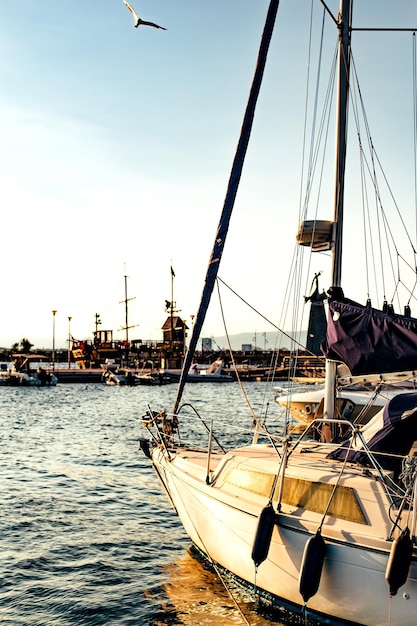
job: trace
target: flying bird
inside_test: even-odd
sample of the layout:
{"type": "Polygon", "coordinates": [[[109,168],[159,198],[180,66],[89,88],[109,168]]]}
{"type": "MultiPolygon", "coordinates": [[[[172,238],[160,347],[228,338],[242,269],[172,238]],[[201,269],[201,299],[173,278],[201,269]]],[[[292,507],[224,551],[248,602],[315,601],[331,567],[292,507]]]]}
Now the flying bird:
{"type": "Polygon", "coordinates": [[[145,25],[153,27],[158,29],[167,30],[167,29],[163,27],[158,25],[155,23],[143,20],[138,16],[132,6],[125,0],[123,0],[124,3],[129,10],[132,14],[134,19],[134,27],[136,28],[140,25],[145,25]]]}

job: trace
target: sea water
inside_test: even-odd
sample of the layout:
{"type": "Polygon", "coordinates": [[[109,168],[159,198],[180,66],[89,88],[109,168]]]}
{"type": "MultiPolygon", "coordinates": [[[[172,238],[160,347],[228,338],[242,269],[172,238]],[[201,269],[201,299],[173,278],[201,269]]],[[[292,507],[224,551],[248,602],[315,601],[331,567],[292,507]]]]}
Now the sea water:
{"type": "MultiPolygon", "coordinates": [[[[145,435],[140,419],[147,409],[172,409],[178,386],[144,387],[114,387],[98,384],[60,384],[52,388],[26,388],[0,387],[0,481],[0,624],[21,626],[176,625],[219,625],[296,623],[259,607],[253,589],[245,592],[223,585],[218,576],[193,552],[191,544],[152,470],[150,461],[138,448],[138,440],[145,435]]],[[[203,384],[187,386],[187,401],[196,404],[199,412],[214,405],[220,411],[224,403],[236,405],[235,419],[248,420],[237,382],[223,385],[203,384]]],[[[265,402],[265,383],[247,383],[247,389],[259,406],[265,402]]],[[[280,411],[273,402],[272,411],[280,411]]]]}

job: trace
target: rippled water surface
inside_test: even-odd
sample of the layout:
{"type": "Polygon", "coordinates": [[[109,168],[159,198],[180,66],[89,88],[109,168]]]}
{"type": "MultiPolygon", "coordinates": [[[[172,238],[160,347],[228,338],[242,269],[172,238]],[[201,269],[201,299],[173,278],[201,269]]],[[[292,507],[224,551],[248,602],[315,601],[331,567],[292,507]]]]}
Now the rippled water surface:
{"type": "MultiPolygon", "coordinates": [[[[103,384],[61,384],[54,388],[0,388],[1,426],[0,469],[1,484],[0,499],[0,623],[7,625],[123,625],[201,624],[208,625],[289,623],[258,610],[251,593],[236,597],[246,616],[245,620],[217,576],[194,555],[189,541],[152,471],[150,462],[138,449],[138,439],[144,436],[140,418],[149,406],[155,409],[172,408],[177,386],[149,387],[110,387],[103,384]]],[[[246,410],[237,385],[190,385],[187,400],[195,404],[199,412],[210,406],[219,409],[225,404],[236,406],[236,419],[246,410]]],[[[260,407],[265,401],[265,385],[252,382],[248,387],[260,407]]]]}

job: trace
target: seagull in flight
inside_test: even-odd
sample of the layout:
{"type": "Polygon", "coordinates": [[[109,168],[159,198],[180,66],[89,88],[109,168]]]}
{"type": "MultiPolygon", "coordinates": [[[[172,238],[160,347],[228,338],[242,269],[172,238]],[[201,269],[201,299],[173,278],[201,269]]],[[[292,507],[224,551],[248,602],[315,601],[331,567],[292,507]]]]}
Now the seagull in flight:
{"type": "Polygon", "coordinates": [[[132,14],[134,19],[134,27],[136,28],[140,25],[145,25],[153,27],[158,29],[167,30],[167,29],[163,27],[158,25],[155,23],[143,20],[138,16],[132,6],[125,0],[123,0],[124,3],[129,10],[132,14]]]}

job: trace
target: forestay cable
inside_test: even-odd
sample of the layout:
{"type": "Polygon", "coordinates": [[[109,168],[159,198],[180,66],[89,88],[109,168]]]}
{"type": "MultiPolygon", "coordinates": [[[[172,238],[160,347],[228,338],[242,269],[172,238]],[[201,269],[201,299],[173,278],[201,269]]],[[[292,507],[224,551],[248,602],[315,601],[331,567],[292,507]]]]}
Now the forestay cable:
{"type": "Polygon", "coordinates": [[[271,0],[269,7],[261,40],[256,68],[242,125],[241,132],[234,159],[222,212],[206,275],[200,306],[197,314],[192,336],[181,374],[178,390],[173,412],[177,412],[184,388],[187,376],[207,312],[223,252],[229,224],[235,201],[240,180],[251,133],[257,101],[260,91],[270,43],[272,36],[279,4],[279,0],[271,0]]]}

